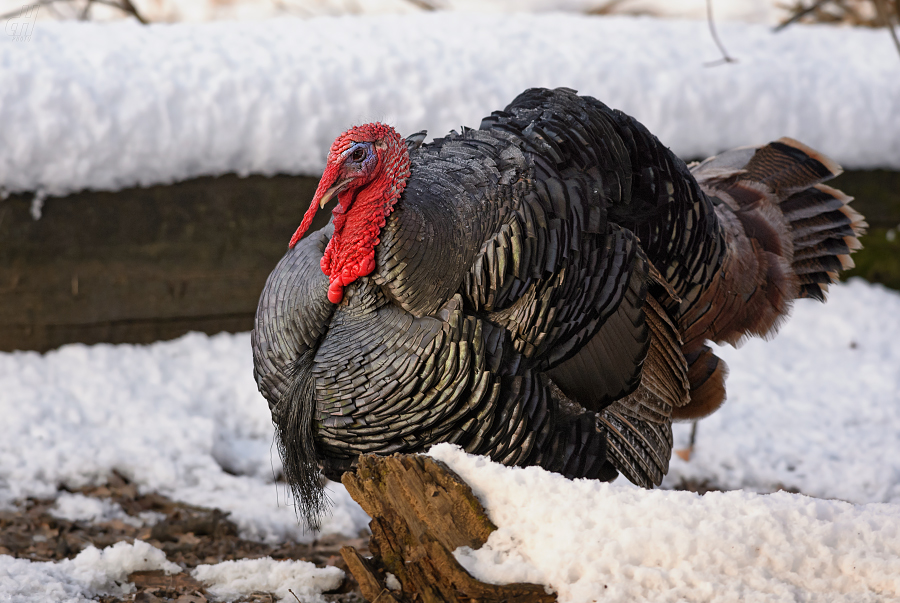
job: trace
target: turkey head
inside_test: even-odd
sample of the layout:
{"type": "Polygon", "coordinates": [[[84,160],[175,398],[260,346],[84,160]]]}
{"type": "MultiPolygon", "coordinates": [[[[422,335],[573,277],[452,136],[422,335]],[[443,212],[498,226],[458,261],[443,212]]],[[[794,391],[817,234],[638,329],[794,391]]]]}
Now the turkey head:
{"type": "Polygon", "coordinates": [[[372,123],[351,128],[336,139],[330,149],[325,170],[311,204],[288,246],[292,249],[309,228],[316,211],[336,195],[339,201],[333,212],[334,233],[321,260],[322,271],[329,277],[328,299],[337,305],[343,298],[343,288],[356,280],[373,272],[375,268],[375,247],[379,242],[379,234],[405,186],[410,174],[410,158],[405,141],[392,127],[380,123],[372,123]]]}

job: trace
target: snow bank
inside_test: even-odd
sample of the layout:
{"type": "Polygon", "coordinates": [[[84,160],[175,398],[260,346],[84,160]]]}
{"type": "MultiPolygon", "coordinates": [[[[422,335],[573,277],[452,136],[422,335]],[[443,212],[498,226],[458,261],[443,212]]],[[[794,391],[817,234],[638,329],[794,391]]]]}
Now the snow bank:
{"type": "Polygon", "coordinates": [[[565,15],[431,13],[411,15],[277,20],[257,22],[141,26],[130,21],[105,24],[40,22],[29,43],[0,36],[0,123],[4,124],[4,144],[0,146],[0,186],[7,191],[40,191],[57,196],[81,189],[116,189],[226,173],[315,174],[321,171],[328,147],[335,136],[352,124],[380,118],[408,133],[426,128],[436,136],[462,124],[477,126],[483,116],[506,105],[519,92],[531,86],[568,86],[634,115],[683,158],[703,157],[737,145],[761,144],[786,134],[829,154],[848,168],[900,168],[900,113],[894,105],[900,94],[896,52],[884,31],[797,26],[776,35],[762,25],[720,22],[718,31],[739,63],[710,68],[705,63],[720,58],[704,22],[619,17],[601,18],[565,15]]]}
{"type": "MultiPolygon", "coordinates": [[[[229,510],[243,537],[265,541],[312,540],[316,534],[304,532],[298,525],[293,508],[286,503],[284,491],[273,483],[273,475],[280,470],[268,407],[255,388],[248,334],[208,336],[193,333],[175,341],[145,346],[71,345],[43,355],[28,351],[0,355],[0,506],[28,496],[55,497],[61,484],[71,488],[104,483],[114,469],[130,479],[143,491],[157,491],[187,503],[229,510]]],[[[323,531],[356,536],[369,520],[339,484],[329,486],[337,507],[323,525],[323,531]]],[[[59,512],[86,513],[86,509],[63,510],[80,504],[63,496],[59,512]]]]}
{"type": "Polygon", "coordinates": [[[44,603],[48,602],[65,603],[87,601],[99,595],[124,595],[134,590],[134,586],[126,581],[127,576],[135,571],[162,570],[169,574],[181,572],[181,567],[167,560],[164,552],[142,541],[132,543],[120,542],[101,550],[90,545],[73,559],[56,562],[34,562],[0,554],[0,599],[17,603],[44,603]]]}
{"type": "Polygon", "coordinates": [[[649,491],[586,480],[569,480],[537,468],[509,468],[463,452],[457,447],[444,443],[431,449],[430,455],[445,462],[469,484],[498,528],[479,551],[461,547],[455,554],[460,563],[481,580],[495,583],[528,582],[544,584],[558,593],[560,603],[697,601],[705,603],[747,601],[787,602],[819,600],[854,602],[900,600],[900,514],[896,505],[873,504],[862,506],[783,493],[764,495],[744,492],[712,493],[701,496],[689,492],[649,491]]]}
{"type": "MultiPolygon", "coordinates": [[[[772,491],[781,487],[824,498],[836,498],[854,503],[900,501],[900,294],[853,278],[848,284],[832,288],[826,305],[808,299],[796,302],[793,314],[773,341],[751,340],[738,350],[727,346],[716,350],[732,369],[726,383],[728,399],[721,409],[699,423],[695,451],[689,463],[674,456],[664,486],[671,486],[683,479],[710,483],[718,488],[772,491]]],[[[689,424],[676,424],[676,447],[687,444],[689,424]]]]}
{"type": "MultiPolygon", "coordinates": [[[[827,304],[799,301],[789,322],[772,342],[749,342],[740,350],[720,349],[732,369],[727,383],[730,400],[716,414],[700,423],[695,454],[689,464],[673,458],[668,486],[683,478],[707,482],[713,487],[768,491],[784,486],[820,497],[875,504],[861,506],[784,494],[763,496],[744,491],[703,496],[667,491],[645,492],[618,482],[610,485],[568,481],[537,470],[507,470],[439,448],[436,453],[471,482],[501,528],[486,551],[461,556],[486,577],[501,576],[552,584],[567,601],[587,601],[596,594],[587,583],[603,585],[608,600],[698,601],[811,600],[858,601],[900,599],[900,442],[896,426],[900,424],[900,294],[857,280],[833,288],[827,304]],[[586,552],[582,561],[566,556],[586,552]]],[[[121,511],[110,504],[57,490],[104,482],[113,470],[129,478],[143,491],[158,491],[182,502],[230,510],[244,537],[273,541],[313,539],[299,528],[292,508],[277,500],[282,490],[271,481],[278,468],[268,407],[255,388],[248,334],[193,335],[151,345],[71,345],[43,355],[31,352],[0,353],[0,507],[26,496],[58,497],[54,513],[83,520],[104,521],[121,511]]],[[[75,561],[41,565],[0,555],[0,598],[33,592],[37,600],[81,600],[89,579],[74,577],[75,561]]],[[[325,520],[325,531],[355,536],[369,520],[341,486],[333,484],[334,513],[325,520]]],[[[272,576],[291,568],[243,566],[206,570],[225,579],[257,573],[272,576]]],[[[101,574],[92,584],[112,585],[101,574]]],[[[221,586],[240,593],[238,582],[221,586]]]]}

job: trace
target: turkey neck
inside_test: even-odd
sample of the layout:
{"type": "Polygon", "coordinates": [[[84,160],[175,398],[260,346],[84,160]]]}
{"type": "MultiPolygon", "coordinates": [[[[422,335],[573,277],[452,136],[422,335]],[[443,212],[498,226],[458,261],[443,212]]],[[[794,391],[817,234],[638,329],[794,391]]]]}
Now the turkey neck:
{"type": "Polygon", "coordinates": [[[365,186],[358,189],[345,191],[338,195],[339,202],[333,211],[334,234],[322,258],[321,267],[324,273],[330,277],[329,300],[340,301],[344,287],[361,277],[372,273],[375,268],[375,248],[380,241],[379,235],[388,215],[393,209],[398,187],[393,174],[383,172],[365,186]]]}
{"type": "Polygon", "coordinates": [[[447,184],[449,177],[441,171],[430,167],[413,154],[413,168],[402,197],[380,234],[380,243],[376,249],[377,270],[371,276],[390,299],[416,317],[432,315],[457,292],[484,239],[484,232],[498,221],[498,204],[483,191],[473,194],[447,184]]]}

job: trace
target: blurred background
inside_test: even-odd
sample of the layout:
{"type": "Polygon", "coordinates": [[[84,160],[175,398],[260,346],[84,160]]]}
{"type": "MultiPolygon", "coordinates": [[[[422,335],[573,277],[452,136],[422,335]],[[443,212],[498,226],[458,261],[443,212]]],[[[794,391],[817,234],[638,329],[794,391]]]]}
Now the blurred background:
{"type": "MultiPolygon", "coordinates": [[[[589,15],[645,15],[663,18],[706,19],[709,9],[707,0],[55,0],[28,4],[46,7],[39,19],[72,19],[113,20],[135,15],[148,22],[197,22],[228,19],[260,19],[287,16],[305,17],[351,15],[406,14],[424,11],[456,11],[502,13],[526,12],[530,13],[561,12],[589,15]]],[[[714,0],[712,9],[717,19],[776,25],[792,20],[803,23],[839,23],[871,27],[883,27],[886,20],[896,19],[897,7],[893,0],[884,0],[881,7],[873,0],[714,0]]],[[[0,9],[5,13],[21,8],[21,0],[2,0],[0,9]]]]}
{"type": "MultiPolygon", "coordinates": [[[[878,29],[886,46],[898,21],[900,0],[727,0],[490,0],[43,0],[23,7],[21,0],[0,0],[0,10],[6,23],[4,125],[9,159],[0,165],[0,309],[0,350],[48,350],[70,342],[146,343],[191,332],[249,331],[258,296],[269,270],[277,262],[317,183],[317,167],[331,138],[342,127],[362,117],[385,118],[386,99],[368,105],[366,100],[326,116],[310,99],[289,98],[285,103],[304,102],[308,122],[294,129],[314,132],[316,148],[305,147],[312,158],[293,164],[283,161],[221,162],[210,168],[179,167],[204,163],[204,149],[194,149],[162,175],[112,176],[101,182],[77,176],[99,167],[84,167],[102,146],[111,157],[122,155],[121,148],[158,114],[142,115],[123,125],[122,104],[135,102],[119,91],[103,99],[110,78],[126,89],[132,76],[155,60],[155,67],[180,55],[180,72],[204,68],[203,45],[176,49],[141,60],[142,48],[156,48],[155,43],[129,48],[115,36],[141,36],[140,30],[122,29],[106,43],[98,45],[107,30],[85,30],[80,35],[96,40],[74,52],[73,66],[47,66],[53,51],[40,60],[27,48],[47,48],[36,41],[10,42],[16,33],[62,32],[53,21],[132,22],[150,28],[172,23],[284,21],[295,24],[274,33],[289,36],[295,29],[302,46],[302,22],[318,18],[424,16],[424,27],[433,27],[440,15],[474,21],[515,13],[600,19],[641,16],[627,25],[650,36],[660,21],[706,23],[692,30],[708,48],[702,56],[685,55],[703,72],[735,72],[757,67],[728,29],[750,23],[755,36],[772,33],[773,42],[811,24],[831,24],[836,45],[842,30],[878,29]],[[76,114],[57,124],[59,131],[24,143],[36,131],[51,129],[36,103],[55,118],[83,102],[69,93],[81,89],[99,115],[76,114]],[[62,162],[73,175],[64,183],[48,155],[66,146],[72,147],[62,162]],[[85,136],[65,123],[80,123],[90,131],[85,136]],[[58,89],[43,94],[40,88],[55,85],[58,89]],[[37,169],[35,178],[19,176],[37,169]]],[[[848,171],[832,183],[852,195],[871,227],[851,274],[900,289],[900,176],[889,157],[877,158],[852,156],[848,171]]],[[[598,90],[581,89],[637,116],[688,162],[722,150],[725,146],[678,144],[691,135],[665,134],[682,115],[666,120],[639,105],[634,94],[603,93],[603,74],[597,74],[598,90]]],[[[894,127],[882,106],[898,111],[896,101],[875,98],[868,109],[849,102],[840,110],[857,112],[837,129],[855,129],[854,120],[873,124],[877,132],[894,127]]],[[[447,102],[440,123],[477,125],[481,115],[447,102]]],[[[251,99],[236,109],[255,128],[267,128],[266,107],[251,99]]],[[[794,97],[802,108],[803,76],[774,73],[772,86],[797,86],[794,97]]],[[[755,104],[751,90],[722,107],[722,122],[743,115],[739,102],[755,104]]],[[[150,82],[139,99],[161,96],[156,104],[172,103],[164,87],[185,84],[172,80],[160,85],[150,82]]],[[[179,152],[180,140],[174,136],[138,153],[165,155],[179,152]]],[[[728,85],[728,76],[699,74],[685,80],[689,86],[728,85]]],[[[193,95],[191,86],[208,87],[229,77],[226,70],[202,75],[182,92],[193,95]]],[[[786,116],[782,133],[790,134],[797,110],[772,106],[762,116],[786,116]]],[[[494,89],[477,104],[485,111],[499,107],[510,99],[494,89]]],[[[409,128],[426,127],[437,119],[433,105],[422,108],[409,128]]],[[[802,64],[818,52],[812,47],[797,53],[795,74],[816,68],[802,64]]],[[[873,59],[886,74],[900,66],[900,45],[895,65],[885,65],[894,57],[873,59]]],[[[546,80],[538,64],[533,78],[519,65],[521,82],[546,80]]],[[[678,76],[662,68],[651,75],[655,84],[678,76]]],[[[835,127],[832,115],[818,118],[822,130],[835,127]]],[[[886,76],[864,72],[857,77],[875,83],[886,76]]],[[[840,97],[847,92],[825,82],[829,96],[840,97]]],[[[766,142],[734,136],[737,144],[766,142]]],[[[758,61],[763,80],[771,66],[758,61]]],[[[752,39],[758,49],[770,43],[767,39],[752,39]]],[[[836,63],[835,71],[859,68],[836,63]]],[[[874,84],[868,95],[883,95],[874,84]]],[[[700,128],[718,128],[716,120],[700,128]]]]}

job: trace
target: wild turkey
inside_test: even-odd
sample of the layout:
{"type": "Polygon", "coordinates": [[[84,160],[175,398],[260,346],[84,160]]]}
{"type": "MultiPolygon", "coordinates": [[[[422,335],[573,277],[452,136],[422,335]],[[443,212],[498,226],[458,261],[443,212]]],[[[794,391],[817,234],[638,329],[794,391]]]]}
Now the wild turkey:
{"type": "Polygon", "coordinates": [[[262,293],[252,337],[256,381],[272,412],[287,478],[308,521],[314,526],[324,501],[318,470],[333,480],[353,467],[359,453],[421,452],[436,442],[449,442],[509,465],[538,465],[567,476],[611,480],[620,472],[640,486],[658,485],[669,468],[673,420],[697,418],[714,411],[724,400],[725,366],[705,344],[707,340],[736,344],[749,335],[770,336],[798,297],[824,299],[827,286],[848,265],[865,224],[843,193],[820,184],[841,172],[835,163],[792,139],[723,153],[689,169],[635,119],[569,89],[531,89],[482,121],[479,130],[465,128],[424,145],[424,131],[404,140],[389,125],[369,124],[352,128],[335,140],[314,199],[262,293]],[[332,223],[302,239],[318,209],[337,196],[332,223]]]}

